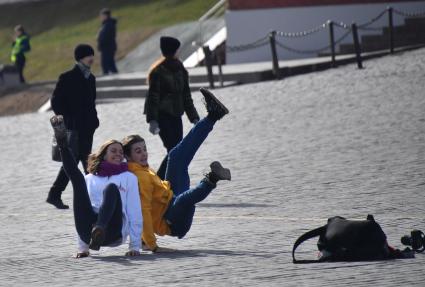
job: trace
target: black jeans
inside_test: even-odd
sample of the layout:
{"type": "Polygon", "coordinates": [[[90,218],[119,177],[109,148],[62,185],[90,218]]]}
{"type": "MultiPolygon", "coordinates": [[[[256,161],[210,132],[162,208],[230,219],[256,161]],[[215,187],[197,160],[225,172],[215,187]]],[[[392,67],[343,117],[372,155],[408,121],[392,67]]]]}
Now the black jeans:
{"type": "Polygon", "coordinates": [[[26,59],[24,55],[22,54],[18,54],[16,60],[15,65],[18,71],[20,80],[21,83],[25,83],[25,79],[23,75],[23,71],[26,63],[26,59]]]}
{"type": "Polygon", "coordinates": [[[115,62],[115,52],[113,51],[102,51],[101,54],[101,65],[104,76],[110,73],[118,73],[115,62]]]}
{"type": "Polygon", "coordinates": [[[162,141],[164,146],[167,150],[167,154],[163,160],[156,174],[163,180],[165,179],[165,175],[168,161],[168,153],[181,141],[183,137],[183,126],[181,117],[177,117],[166,114],[159,114],[158,120],[160,131],[159,135],[162,141]]]}
{"type": "MultiPolygon", "coordinates": [[[[78,161],[81,161],[85,172],[87,175],[87,162],[88,156],[91,152],[92,148],[94,132],[80,132],[78,140],[79,140],[79,147],[78,145],[79,152],[78,161]]],[[[63,165],[60,169],[58,174],[50,190],[48,197],[54,199],[61,198],[61,194],[65,189],[69,181],[69,179],[65,171],[63,165]]]]}
{"type": "Polygon", "coordinates": [[[110,184],[106,186],[103,192],[103,200],[97,215],[93,210],[89,196],[84,176],[80,171],[70,149],[61,147],[60,150],[64,169],[72,184],[73,188],[73,207],[75,224],[77,232],[81,239],[88,244],[90,243],[91,233],[93,226],[102,226],[105,230],[105,240],[102,245],[105,246],[116,242],[122,238],[122,204],[119,190],[115,184],[110,184]]]}

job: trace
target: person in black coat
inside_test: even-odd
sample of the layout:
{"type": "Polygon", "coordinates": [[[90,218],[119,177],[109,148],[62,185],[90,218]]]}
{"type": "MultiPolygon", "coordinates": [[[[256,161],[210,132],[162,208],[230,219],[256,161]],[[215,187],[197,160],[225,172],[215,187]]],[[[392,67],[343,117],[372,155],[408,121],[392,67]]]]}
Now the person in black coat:
{"type": "Polygon", "coordinates": [[[118,72],[115,62],[115,54],[117,49],[116,36],[116,30],[117,20],[111,17],[111,11],[105,8],[101,10],[100,15],[102,25],[98,34],[97,40],[98,44],[98,49],[101,54],[101,65],[104,76],[110,73],[114,74],[118,72]]]}
{"type": "MultiPolygon", "coordinates": [[[[91,74],[90,68],[94,60],[94,51],[91,46],[84,44],[79,44],[74,51],[74,55],[76,62],[74,68],[60,75],[58,82],[51,98],[51,105],[53,110],[56,115],[63,115],[66,127],[69,130],[77,131],[78,137],[78,146],[77,159],[82,162],[85,171],[87,174],[87,160],[88,156],[91,152],[94,132],[99,125],[96,108],[96,78],[91,74]]],[[[62,202],[61,195],[65,189],[69,180],[62,166],[58,175],[50,190],[46,201],[51,204],[60,209],[70,208],[62,202]]]]}

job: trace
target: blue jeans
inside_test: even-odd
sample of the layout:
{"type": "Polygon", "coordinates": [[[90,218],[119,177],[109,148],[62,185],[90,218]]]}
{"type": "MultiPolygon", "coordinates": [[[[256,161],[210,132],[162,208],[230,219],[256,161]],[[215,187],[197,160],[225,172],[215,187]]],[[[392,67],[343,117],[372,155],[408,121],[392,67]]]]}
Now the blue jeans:
{"type": "Polygon", "coordinates": [[[198,122],[179,144],[170,151],[167,165],[166,176],[166,180],[170,182],[174,195],[172,200],[164,216],[166,220],[170,223],[171,235],[180,238],[184,237],[191,227],[195,211],[195,204],[205,199],[216,186],[216,185],[204,179],[194,188],[190,189],[190,181],[188,168],[194,156],[199,148],[212,130],[215,123],[207,117],[198,122]]]}

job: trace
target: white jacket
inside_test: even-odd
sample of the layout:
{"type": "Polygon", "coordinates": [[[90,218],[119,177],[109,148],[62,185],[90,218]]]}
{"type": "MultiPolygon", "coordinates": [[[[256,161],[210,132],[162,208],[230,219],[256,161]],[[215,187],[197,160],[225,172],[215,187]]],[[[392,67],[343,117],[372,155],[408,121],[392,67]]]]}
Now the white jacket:
{"type": "MultiPolygon", "coordinates": [[[[134,250],[139,251],[141,243],[141,237],[143,222],[141,207],[141,202],[139,194],[138,183],[137,177],[132,173],[127,171],[120,174],[107,177],[102,177],[91,174],[86,175],[85,179],[91,203],[94,211],[98,214],[103,198],[103,192],[106,186],[111,183],[115,184],[119,188],[122,205],[122,240],[121,244],[125,243],[128,236],[130,237],[129,246],[129,250],[134,250]]],[[[79,252],[85,252],[89,250],[88,246],[78,235],[78,248],[79,252]]]]}

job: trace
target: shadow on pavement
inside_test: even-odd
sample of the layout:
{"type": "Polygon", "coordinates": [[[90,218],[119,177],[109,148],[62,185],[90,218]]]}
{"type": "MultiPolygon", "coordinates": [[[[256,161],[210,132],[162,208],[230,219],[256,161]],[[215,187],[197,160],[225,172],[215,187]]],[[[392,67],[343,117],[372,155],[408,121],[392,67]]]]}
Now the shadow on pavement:
{"type": "Polygon", "coordinates": [[[188,250],[176,250],[172,252],[162,253],[152,254],[154,253],[143,253],[139,256],[135,257],[128,257],[119,255],[107,256],[104,257],[100,256],[91,256],[91,259],[104,262],[112,262],[119,263],[125,265],[132,265],[133,262],[144,261],[153,261],[163,259],[176,260],[182,258],[193,258],[215,256],[233,256],[255,257],[268,258],[277,254],[272,254],[261,252],[232,251],[228,250],[199,249],[192,249],[188,250]]]}
{"type": "Polygon", "coordinates": [[[200,207],[205,207],[224,208],[240,208],[259,207],[273,207],[274,205],[263,204],[259,204],[241,203],[200,203],[196,205],[200,207]]]}

